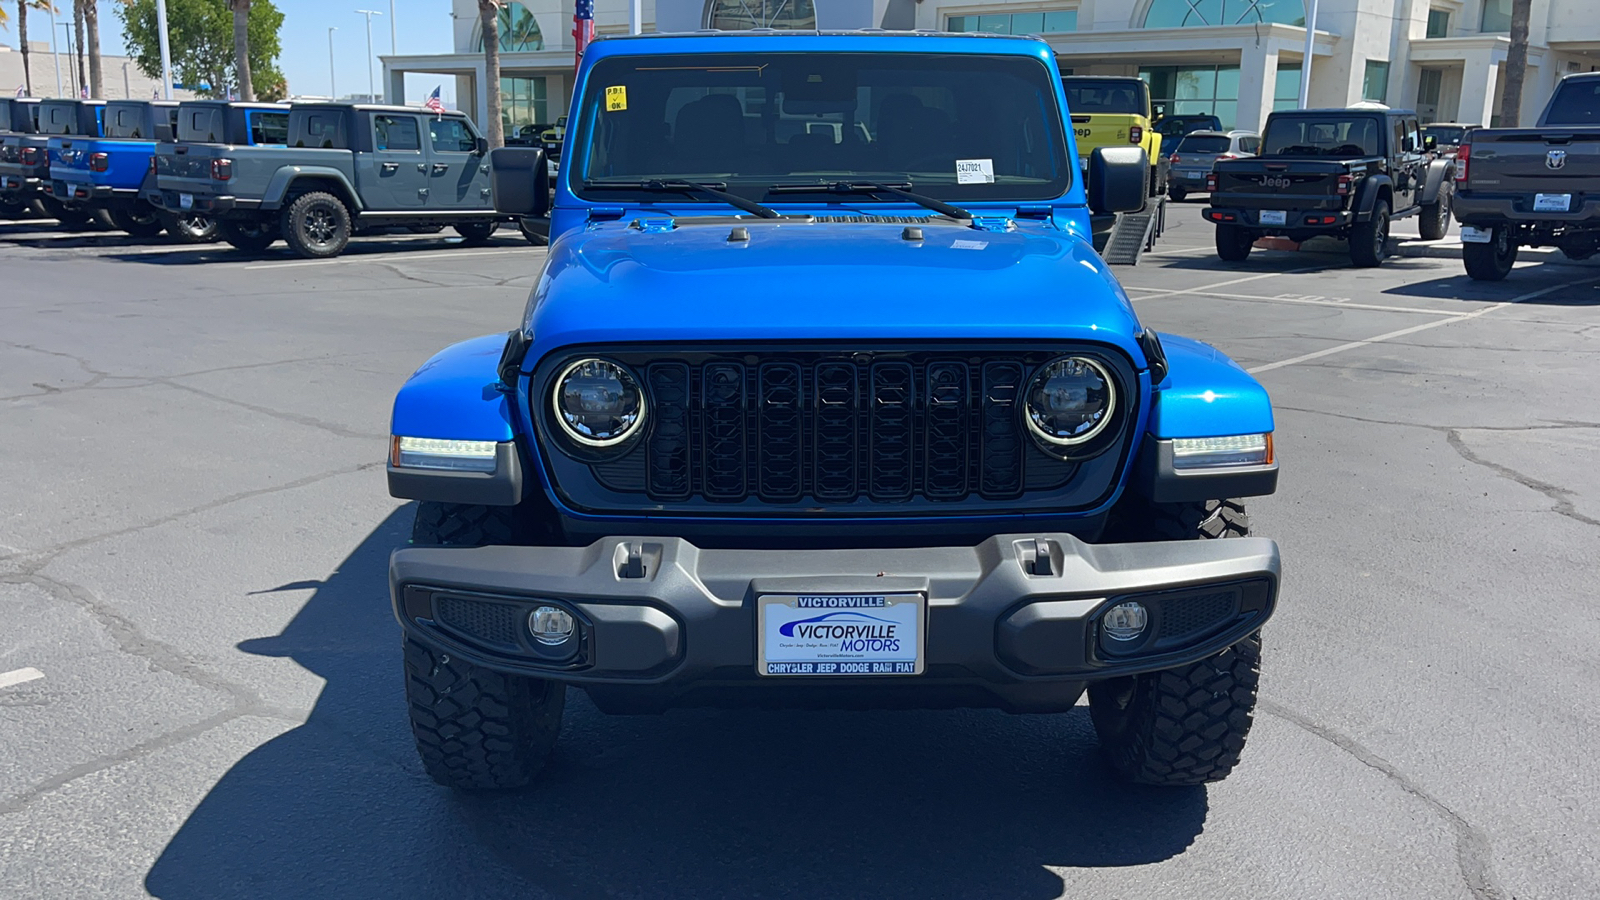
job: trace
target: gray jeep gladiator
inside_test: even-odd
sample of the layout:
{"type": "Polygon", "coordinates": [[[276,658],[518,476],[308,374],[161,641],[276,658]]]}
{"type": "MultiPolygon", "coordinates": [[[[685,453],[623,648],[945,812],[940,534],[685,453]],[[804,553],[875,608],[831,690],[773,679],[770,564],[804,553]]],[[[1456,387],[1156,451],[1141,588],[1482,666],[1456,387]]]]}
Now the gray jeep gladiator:
{"type": "Polygon", "coordinates": [[[282,237],[297,254],[313,259],[340,255],[353,234],[380,227],[406,227],[423,234],[451,225],[471,244],[487,240],[505,217],[495,213],[490,195],[487,144],[464,114],[395,106],[314,103],[290,105],[283,123],[283,141],[250,146],[205,139],[226,130],[218,120],[226,110],[213,108],[180,111],[179,142],[157,148],[158,203],[167,209],[204,211],[221,219],[223,238],[240,249],[260,251],[282,237]]]}
{"type": "Polygon", "coordinates": [[[1431,142],[1422,136],[1416,112],[1374,108],[1277,111],[1268,116],[1259,157],[1217,161],[1206,185],[1212,196],[1204,217],[1215,224],[1216,254],[1225,261],[1244,261],[1257,237],[1284,236],[1299,243],[1321,234],[1348,240],[1352,262],[1359,267],[1378,267],[1387,255],[1391,221],[1419,214],[1419,232],[1426,241],[1442,238],[1449,223],[1454,160],[1433,157],[1431,142]]]}
{"type": "Polygon", "coordinates": [[[1456,155],[1456,216],[1460,223],[1465,270],[1475,280],[1502,280],[1512,270],[1519,246],[1555,246],[1572,259],[1586,259],[1600,250],[1600,140],[1600,72],[1569,75],[1562,80],[1533,129],[1474,129],[1467,133],[1456,155]]]}

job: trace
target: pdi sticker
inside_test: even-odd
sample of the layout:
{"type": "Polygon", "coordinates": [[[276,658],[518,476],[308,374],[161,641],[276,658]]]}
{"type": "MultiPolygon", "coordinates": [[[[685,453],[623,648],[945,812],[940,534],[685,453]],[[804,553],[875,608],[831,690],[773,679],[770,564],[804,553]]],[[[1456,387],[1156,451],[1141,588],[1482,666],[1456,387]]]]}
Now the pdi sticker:
{"type": "Polygon", "coordinates": [[[993,184],[995,180],[992,159],[971,159],[969,160],[956,160],[956,172],[958,184],[993,184]]]}
{"type": "Polygon", "coordinates": [[[605,108],[607,112],[618,111],[625,111],[627,107],[626,86],[608,86],[605,91],[605,108]]]}

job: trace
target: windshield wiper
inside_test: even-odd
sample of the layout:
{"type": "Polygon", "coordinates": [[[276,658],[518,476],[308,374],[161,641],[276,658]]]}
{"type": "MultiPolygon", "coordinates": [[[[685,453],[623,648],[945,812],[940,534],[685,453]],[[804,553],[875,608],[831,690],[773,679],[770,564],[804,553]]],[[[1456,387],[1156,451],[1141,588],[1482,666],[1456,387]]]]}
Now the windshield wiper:
{"type": "Polygon", "coordinates": [[[912,186],[909,182],[898,184],[867,181],[843,181],[831,183],[820,182],[791,184],[776,184],[768,187],[768,193],[813,193],[868,194],[885,193],[897,196],[954,219],[971,220],[974,216],[968,211],[931,197],[907,190],[912,186]]]}
{"type": "Polygon", "coordinates": [[[583,182],[584,189],[597,190],[636,190],[650,192],[679,193],[686,194],[698,192],[720,200],[730,205],[761,218],[779,218],[781,214],[770,208],[728,192],[724,183],[705,183],[687,180],[672,179],[666,180],[616,181],[595,181],[587,180],[583,182]]]}

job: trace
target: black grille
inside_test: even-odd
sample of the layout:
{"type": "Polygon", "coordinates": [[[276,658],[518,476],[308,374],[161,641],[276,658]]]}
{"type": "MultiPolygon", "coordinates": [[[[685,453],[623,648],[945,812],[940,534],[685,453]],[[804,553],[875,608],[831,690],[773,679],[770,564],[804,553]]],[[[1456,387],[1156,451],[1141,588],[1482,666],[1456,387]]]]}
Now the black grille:
{"type": "Polygon", "coordinates": [[[452,596],[437,596],[435,600],[436,621],[447,628],[479,641],[513,647],[518,644],[519,623],[521,616],[517,607],[508,604],[466,599],[452,596]]]}
{"type": "Polygon", "coordinates": [[[1221,624],[1233,614],[1238,596],[1237,591],[1228,591],[1196,596],[1191,595],[1165,599],[1162,611],[1160,639],[1163,644],[1194,637],[1221,624]]]}
{"type": "Polygon", "coordinates": [[[749,500],[767,504],[935,501],[1012,500],[1028,491],[1056,489],[1070,481],[1077,465],[1043,455],[1022,432],[1018,409],[1026,377],[1057,352],[949,354],[926,351],[898,353],[803,352],[737,357],[685,353],[681,358],[620,355],[642,373],[649,392],[650,430],[641,445],[623,458],[594,465],[595,474],[612,490],[627,490],[629,465],[643,465],[643,491],[655,502],[707,501],[728,504],[749,500]]]}

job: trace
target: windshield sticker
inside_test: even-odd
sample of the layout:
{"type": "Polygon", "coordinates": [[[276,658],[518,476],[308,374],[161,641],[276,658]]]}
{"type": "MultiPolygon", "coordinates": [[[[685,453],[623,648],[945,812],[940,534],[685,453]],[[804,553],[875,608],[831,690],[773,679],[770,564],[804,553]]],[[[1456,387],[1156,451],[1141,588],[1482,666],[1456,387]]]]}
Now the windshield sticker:
{"type": "Polygon", "coordinates": [[[995,182],[994,172],[992,159],[972,159],[968,160],[956,160],[956,172],[958,184],[991,184],[995,182]]]}
{"type": "Polygon", "coordinates": [[[987,241],[982,241],[958,239],[953,242],[952,248],[962,250],[984,250],[988,245],[987,241]]]}
{"type": "Polygon", "coordinates": [[[626,86],[610,86],[605,89],[605,108],[607,112],[618,111],[626,111],[627,104],[626,86]]]}

